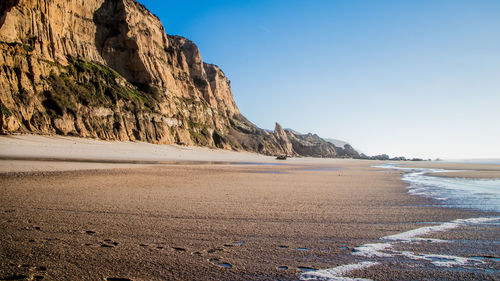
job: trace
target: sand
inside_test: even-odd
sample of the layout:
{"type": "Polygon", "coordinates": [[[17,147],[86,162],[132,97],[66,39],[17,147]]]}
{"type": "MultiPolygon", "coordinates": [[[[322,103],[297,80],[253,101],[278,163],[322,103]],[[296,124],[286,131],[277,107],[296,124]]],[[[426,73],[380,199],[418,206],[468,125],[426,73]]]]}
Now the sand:
{"type": "MultiPolygon", "coordinates": [[[[74,148],[67,141],[75,138],[55,138],[67,152],[66,156],[53,151],[59,149],[50,142],[44,142],[50,149],[40,149],[40,144],[29,144],[31,137],[22,136],[23,149],[15,148],[27,158],[33,156],[26,149],[38,149],[36,156],[56,159],[67,158],[72,161],[15,161],[36,163],[37,168],[29,172],[20,164],[17,173],[13,170],[0,176],[0,227],[1,231],[0,278],[15,278],[53,280],[140,280],[297,280],[301,266],[322,269],[355,262],[359,260],[350,252],[357,246],[378,241],[382,237],[421,227],[423,222],[444,222],[456,219],[489,215],[477,212],[436,207],[432,201],[408,194],[400,172],[370,167],[380,162],[369,161],[310,159],[275,160],[271,157],[201,149],[200,157],[196,159],[197,148],[153,147],[162,151],[152,154],[142,149],[151,145],[140,144],[140,149],[129,143],[114,143],[112,152],[102,148],[81,153],[79,147],[107,147],[108,143],[80,140],[83,144],[74,148]],[[42,163],[82,167],[66,171],[54,171],[58,168],[44,169],[42,163]],[[207,162],[167,163],[180,159],[211,161],[207,162]],[[121,154],[115,148],[122,145],[130,149],[128,154],[121,154]],[[186,154],[169,154],[178,149],[186,149],[186,154]],[[215,159],[225,159],[218,165],[215,159]],[[101,156],[90,153],[97,150],[101,156]]],[[[456,279],[495,279],[493,274],[407,267],[396,262],[392,265],[384,264],[351,273],[355,276],[383,280],[420,279],[426,277],[456,279]]],[[[0,137],[1,154],[15,158],[14,149],[0,137]]],[[[468,236],[478,236],[475,231],[468,236]]],[[[14,160],[2,160],[4,164],[14,160]]]]}
{"type": "Polygon", "coordinates": [[[65,170],[100,169],[135,167],[139,164],[150,164],[185,162],[205,162],[209,161],[226,162],[265,162],[274,161],[274,157],[265,156],[253,153],[239,152],[198,147],[192,147],[173,145],[158,145],[142,142],[129,142],[109,141],[59,136],[11,135],[13,136],[0,136],[0,172],[60,171],[65,170]]]}
{"type": "Polygon", "coordinates": [[[437,173],[433,173],[429,175],[435,176],[459,178],[500,178],[500,165],[475,164],[473,163],[459,163],[439,161],[426,161],[422,162],[400,162],[403,164],[410,167],[431,168],[451,170],[452,172],[437,173]]]}
{"type": "MultiPolygon", "coordinates": [[[[142,142],[131,142],[107,141],[61,136],[15,135],[9,136],[0,136],[0,173],[11,172],[60,171],[100,169],[127,168],[165,164],[189,163],[193,164],[210,162],[243,163],[283,163],[272,156],[266,156],[254,153],[205,148],[174,145],[159,145],[142,142]]],[[[314,163],[318,164],[325,163],[331,163],[339,160],[329,159],[293,158],[287,160],[287,163],[314,163]]]]}
{"type": "Polygon", "coordinates": [[[476,171],[472,170],[474,171],[464,171],[437,173],[432,173],[428,175],[430,175],[443,177],[456,178],[463,178],[484,179],[500,179],[500,171],[476,171]]]}

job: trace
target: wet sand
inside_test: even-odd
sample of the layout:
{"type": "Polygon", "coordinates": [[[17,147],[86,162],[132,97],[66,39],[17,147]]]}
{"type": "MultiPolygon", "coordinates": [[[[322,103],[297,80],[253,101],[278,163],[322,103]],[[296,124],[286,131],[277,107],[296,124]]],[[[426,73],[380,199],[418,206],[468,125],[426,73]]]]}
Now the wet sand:
{"type": "MultiPolygon", "coordinates": [[[[381,237],[460,218],[482,217],[494,214],[438,207],[432,200],[408,194],[400,172],[370,167],[381,162],[301,158],[279,161],[258,155],[210,151],[200,154],[200,160],[230,161],[234,164],[207,162],[166,163],[178,159],[170,154],[178,149],[170,147],[156,155],[149,150],[119,143],[135,151],[126,157],[116,151],[101,153],[111,146],[98,142],[97,156],[87,144],[86,161],[81,161],[82,154],[66,140],[57,139],[58,144],[44,140],[45,150],[38,144],[23,146],[38,151],[37,157],[52,157],[54,161],[3,159],[0,164],[12,167],[0,176],[0,279],[19,280],[140,280],[298,280],[301,270],[329,268],[365,260],[352,254],[355,247],[368,243],[377,243],[381,237]]],[[[352,272],[346,275],[377,280],[412,280],[430,278],[445,280],[498,280],[498,269],[488,263],[485,270],[443,268],[410,264],[396,258],[369,268],[352,272]]],[[[463,240],[495,242],[467,255],[491,255],[491,250],[498,246],[498,227],[484,231],[477,228],[457,229],[463,240]]],[[[451,252],[461,252],[453,244],[441,245],[421,245],[423,251],[432,251],[445,247],[451,252]]],[[[189,153],[179,155],[182,160],[197,156],[189,153]]],[[[0,154],[18,155],[3,149],[0,154]]],[[[25,157],[36,155],[27,151],[25,157]]],[[[443,235],[457,235],[452,231],[443,235]]]]}
{"type": "Polygon", "coordinates": [[[428,174],[430,175],[443,177],[456,178],[462,178],[481,179],[500,179],[500,170],[498,171],[494,170],[490,171],[484,170],[482,171],[472,170],[470,171],[462,171],[452,172],[434,173],[428,174]]]}
{"type": "Polygon", "coordinates": [[[433,173],[429,175],[435,176],[459,178],[500,178],[500,165],[475,164],[471,163],[459,163],[436,161],[432,161],[428,162],[427,161],[423,162],[400,162],[409,167],[430,168],[451,170],[454,172],[433,173]]]}
{"type": "MultiPolygon", "coordinates": [[[[82,171],[17,173],[3,174],[1,178],[0,219],[2,234],[0,260],[0,278],[42,276],[46,280],[106,280],[103,278],[127,278],[133,280],[296,280],[299,276],[299,267],[326,268],[353,262],[356,258],[350,253],[354,247],[376,241],[381,237],[420,227],[422,221],[437,222],[485,215],[467,211],[432,207],[430,200],[408,195],[398,172],[371,168],[372,162],[346,160],[330,164],[256,165],[170,165],[124,169],[82,171]]],[[[384,265],[352,273],[380,280],[400,280],[402,268],[389,269],[384,265]]],[[[458,279],[464,273],[435,270],[404,269],[406,276],[419,276],[421,271],[430,276],[443,275],[458,279]]]]}

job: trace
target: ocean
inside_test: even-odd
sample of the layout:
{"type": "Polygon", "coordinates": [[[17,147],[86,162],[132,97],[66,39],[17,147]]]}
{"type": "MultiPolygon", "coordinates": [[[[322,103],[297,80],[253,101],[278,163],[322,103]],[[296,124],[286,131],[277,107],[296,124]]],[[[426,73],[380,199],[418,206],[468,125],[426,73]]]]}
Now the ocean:
{"type": "MultiPolygon", "coordinates": [[[[357,257],[357,262],[301,274],[300,280],[306,281],[336,281],[357,280],[372,281],[368,279],[352,277],[352,272],[376,266],[393,266],[398,263],[425,270],[445,270],[466,272],[487,272],[494,275],[500,276],[498,265],[500,261],[499,252],[495,250],[500,243],[497,239],[490,240],[486,239],[475,240],[472,235],[469,239],[455,240],[443,240],[429,237],[442,232],[459,231],[473,226],[478,232],[497,232],[500,225],[500,216],[485,215],[480,217],[461,219],[445,222],[422,222],[424,226],[404,232],[382,237],[377,241],[359,246],[352,250],[352,255],[357,257]],[[447,250],[443,251],[442,245],[445,245],[447,250]]],[[[500,179],[470,179],[429,176],[428,173],[451,172],[450,170],[401,167],[397,164],[388,164],[375,167],[400,170],[404,172],[402,179],[409,184],[408,193],[434,199],[439,206],[486,211],[500,212],[500,179]]]]}
{"type": "Polygon", "coordinates": [[[452,159],[454,160],[448,159],[450,160],[445,160],[442,162],[453,163],[459,163],[474,164],[493,165],[500,165],[500,159],[452,159]]]}
{"type": "Polygon", "coordinates": [[[446,207],[460,208],[487,211],[500,212],[500,179],[476,179],[452,178],[426,175],[430,173],[451,172],[453,171],[442,169],[412,168],[402,167],[396,164],[385,164],[377,167],[401,170],[405,172],[402,179],[409,184],[409,193],[435,199],[439,205],[446,207]]]}

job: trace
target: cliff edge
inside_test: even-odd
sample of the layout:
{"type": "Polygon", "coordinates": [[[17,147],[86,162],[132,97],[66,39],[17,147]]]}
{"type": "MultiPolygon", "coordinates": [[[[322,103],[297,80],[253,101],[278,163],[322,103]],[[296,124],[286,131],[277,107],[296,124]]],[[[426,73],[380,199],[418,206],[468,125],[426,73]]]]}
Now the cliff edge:
{"type": "Polygon", "coordinates": [[[350,150],[337,147],[314,135],[299,135],[278,125],[273,133],[260,129],[241,115],[234,101],[229,81],[221,69],[215,65],[203,62],[199,49],[194,43],[184,37],[167,35],[159,19],[135,0],[5,0],[0,3],[0,126],[2,133],[15,133],[56,134],[124,141],[135,140],[164,144],[196,145],[257,152],[265,154],[282,154],[324,157],[357,157],[350,150]]]}

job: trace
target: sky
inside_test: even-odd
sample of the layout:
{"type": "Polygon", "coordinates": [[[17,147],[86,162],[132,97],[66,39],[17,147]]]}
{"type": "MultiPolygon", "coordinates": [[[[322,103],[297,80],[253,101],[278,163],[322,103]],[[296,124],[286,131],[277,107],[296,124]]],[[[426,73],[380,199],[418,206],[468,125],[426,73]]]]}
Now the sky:
{"type": "Polygon", "coordinates": [[[256,0],[252,1],[222,0],[193,1],[138,0],[161,19],[167,33],[187,37],[198,45],[204,61],[219,65],[229,78],[236,102],[242,114],[261,128],[274,129],[275,122],[303,133],[313,132],[322,137],[345,140],[361,152],[371,155],[386,153],[392,156],[451,159],[468,158],[500,158],[500,0],[420,0],[416,1],[322,0],[256,0]]]}

